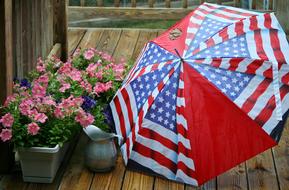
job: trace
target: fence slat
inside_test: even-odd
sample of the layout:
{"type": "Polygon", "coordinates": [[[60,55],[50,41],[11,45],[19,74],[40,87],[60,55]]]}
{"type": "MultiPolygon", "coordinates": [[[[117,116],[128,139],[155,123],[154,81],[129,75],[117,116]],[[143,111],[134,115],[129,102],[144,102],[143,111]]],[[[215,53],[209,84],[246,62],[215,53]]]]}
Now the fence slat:
{"type": "Polygon", "coordinates": [[[206,1],[204,0],[199,0],[200,4],[204,3],[206,1]]]}
{"type": "Polygon", "coordinates": [[[85,0],[80,0],[80,6],[85,6],[85,0]]]}
{"type": "Polygon", "coordinates": [[[97,0],[97,6],[99,7],[103,7],[104,5],[104,4],[103,0],[97,0]]]}
{"type": "Polygon", "coordinates": [[[216,0],[217,4],[222,4],[222,0],[217,0],[217,2],[216,0]]]}
{"type": "Polygon", "coordinates": [[[136,0],[131,0],[131,7],[136,7],[136,0]]]}
{"type": "Polygon", "coordinates": [[[119,7],[120,5],[120,0],[114,0],[114,5],[115,7],[119,7]]]}
{"type": "Polygon", "coordinates": [[[188,6],[188,0],[182,0],[182,6],[183,8],[187,8],[188,6]]]}
{"type": "Polygon", "coordinates": [[[240,0],[234,0],[234,6],[236,7],[240,7],[240,0]]]}
{"type": "Polygon", "coordinates": [[[149,7],[152,8],[154,7],[154,0],[148,0],[149,7]]]}
{"type": "Polygon", "coordinates": [[[165,0],[165,6],[166,8],[170,8],[171,6],[171,0],[165,0]]]}

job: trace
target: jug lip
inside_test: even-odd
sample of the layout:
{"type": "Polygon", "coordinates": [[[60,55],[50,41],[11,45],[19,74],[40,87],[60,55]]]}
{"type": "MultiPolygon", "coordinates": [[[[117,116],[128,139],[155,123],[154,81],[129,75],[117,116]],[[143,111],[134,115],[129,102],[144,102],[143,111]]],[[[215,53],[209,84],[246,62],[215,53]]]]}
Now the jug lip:
{"type": "Polygon", "coordinates": [[[83,128],[83,130],[88,137],[93,141],[99,142],[100,141],[105,141],[111,139],[112,139],[117,136],[116,135],[112,133],[108,133],[104,131],[103,131],[97,127],[93,125],[90,125],[85,128],[83,128]],[[96,137],[95,134],[98,134],[99,136],[100,137],[96,137]]]}

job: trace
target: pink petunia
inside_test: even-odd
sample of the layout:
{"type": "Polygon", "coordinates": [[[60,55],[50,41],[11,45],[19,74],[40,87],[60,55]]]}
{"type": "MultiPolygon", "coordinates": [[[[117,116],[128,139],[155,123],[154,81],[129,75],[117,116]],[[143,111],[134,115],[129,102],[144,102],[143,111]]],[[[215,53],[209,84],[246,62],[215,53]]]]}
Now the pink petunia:
{"type": "Polygon", "coordinates": [[[77,70],[78,69],[73,69],[68,75],[72,80],[80,82],[82,79],[81,71],[77,70]]]}
{"type": "Polygon", "coordinates": [[[59,106],[55,108],[54,113],[55,117],[58,118],[63,118],[64,116],[63,111],[62,113],[62,108],[59,106]]]}
{"type": "Polygon", "coordinates": [[[94,117],[89,113],[84,112],[82,109],[77,113],[77,114],[75,118],[75,121],[79,122],[81,126],[86,127],[94,122],[94,117]]]}
{"type": "Polygon", "coordinates": [[[70,62],[66,62],[66,64],[65,62],[63,66],[59,68],[58,73],[61,74],[69,74],[71,72],[72,68],[72,66],[70,62]]]}
{"type": "Polygon", "coordinates": [[[84,58],[88,60],[89,60],[94,57],[94,51],[90,49],[89,49],[85,51],[84,54],[84,58]]]}
{"type": "Polygon", "coordinates": [[[46,88],[38,83],[34,84],[34,85],[32,89],[32,95],[37,98],[41,98],[45,96],[46,94],[46,88]]]}
{"type": "Polygon", "coordinates": [[[44,113],[39,113],[34,116],[34,120],[41,123],[45,123],[48,118],[44,113]]]}
{"type": "Polygon", "coordinates": [[[35,135],[37,135],[40,129],[40,128],[37,123],[33,122],[29,124],[28,123],[27,131],[28,129],[28,134],[35,135]]]}
{"type": "Polygon", "coordinates": [[[71,85],[68,83],[63,83],[61,89],[60,87],[59,91],[64,93],[67,89],[70,89],[71,85]]]}
{"type": "Polygon", "coordinates": [[[81,81],[80,86],[81,84],[81,87],[87,91],[89,93],[93,92],[92,91],[92,85],[87,81],[81,81]]]}
{"type": "Polygon", "coordinates": [[[51,96],[47,96],[42,99],[42,104],[53,106],[57,105],[56,104],[56,103],[51,96]]]}
{"type": "Polygon", "coordinates": [[[26,116],[29,115],[29,114],[31,110],[32,105],[33,107],[33,101],[30,99],[26,99],[22,100],[22,101],[19,106],[19,111],[20,109],[21,114],[26,115],[26,116]]]}
{"type": "Polygon", "coordinates": [[[12,115],[9,113],[8,113],[3,116],[2,117],[0,120],[0,121],[4,127],[10,128],[13,124],[14,123],[14,119],[12,115]]]}
{"type": "Polygon", "coordinates": [[[39,72],[45,72],[46,70],[45,64],[44,63],[42,59],[40,58],[38,58],[37,63],[36,70],[39,72]]]}
{"type": "Polygon", "coordinates": [[[12,137],[12,130],[10,129],[2,129],[1,134],[0,132],[0,137],[3,142],[10,140],[12,137]]]}
{"type": "Polygon", "coordinates": [[[14,93],[13,95],[8,96],[5,101],[4,104],[5,108],[6,107],[12,102],[16,100],[14,93]]]}

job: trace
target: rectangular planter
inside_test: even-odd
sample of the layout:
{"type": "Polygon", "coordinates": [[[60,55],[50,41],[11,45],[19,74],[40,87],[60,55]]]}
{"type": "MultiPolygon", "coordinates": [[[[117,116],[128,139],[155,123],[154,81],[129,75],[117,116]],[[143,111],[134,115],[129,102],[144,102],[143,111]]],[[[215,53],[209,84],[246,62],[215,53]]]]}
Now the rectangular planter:
{"type": "Polygon", "coordinates": [[[23,176],[23,180],[26,182],[45,183],[52,183],[55,177],[59,167],[66,153],[69,146],[69,144],[65,143],[62,148],[58,145],[52,148],[38,147],[26,148],[22,148],[18,150],[19,157],[23,176]]]}

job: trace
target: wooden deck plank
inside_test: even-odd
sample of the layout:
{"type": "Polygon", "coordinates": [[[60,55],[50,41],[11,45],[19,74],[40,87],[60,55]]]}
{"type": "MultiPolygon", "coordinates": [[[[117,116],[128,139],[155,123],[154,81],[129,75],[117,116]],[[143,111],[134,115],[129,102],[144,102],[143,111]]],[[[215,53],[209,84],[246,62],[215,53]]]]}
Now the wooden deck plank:
{"type": "Polygon", "coordinates": [[[113,55],[113,57],[117,60],[121,59],[122,58],[129,59],[131,58],[134,51],[135,46],[137,42],[139,34],[139,31],[137,30],[122,30],[122,33],[119,42],[113,55]]]}
{"type": "Polygon", "coordinates": [[[211,180],[199,187],[189,186],[191,185],[186,185],[185,190],[216,190],[217,188],[216,183],[217,185],[216,179],[217,178],[211,180]]]}
{"type": "Polygon", "coordinates": [[[247,183],[247,179],[246,172],[245,163],[244,163],[235,167],[218,177],[217,180],[218,189],[227,190],[243,190],[247,189],[248,185],[247,183]]]}
{"type": "Polygon", "coordinates": [[[185,185],[181,183],[174,182],[169,180],[158,177],[156,177],[154,185],[154,190],[183,190],[185,189],[185,185]]]}
{"type": "Polygon", "coordinates": [[[99,44],[98,43],[97,48],[98,50],[106,52],[110,54],[113,54],[117,44],[120,38],[120,36],[122,31],[120,28],[119,30],[115,30],[111,31],[112,30],[106,31],[105,31],[101,37],[99,44]]]}
{"type": "Polygon", "coordinates": [[[93,173],[87,170],[84,165],[84,159],[83,152],[85,147],[88,140],[88,138],[82,133],[79,140],[76,148],[75,149],[71,159],[68,165],[64,174],[61,182],[59,186],[59,190],[67,190],[76,189],[81,190],[88,189],[90,186],[91,181],[93,177],[93,173]]]}
{"type": "Polygon", "coordinates": [[[134,60],[136,60],[138,56],[145,44],[156,37],[158,32],[157,31],[143,30],[141,31],[140,32],[139,37],[133,53],[132,58],[134,60]]]}
{"type": "Polygon", "coordinates": [[[125,176],[122,188],[124,190],[152,190],[153,188],[154,181],[154,177],[149,175],[133,171],[127,170],[125,174],[125,176]]]}
{"type": "Polygon", "coordinates": [[[269,190],[278,189],[278,183],[274,167],[272,154],[271,149],[262,153],[247,161],[247,171],[249,187],[251,189],[258,190],[256,189],[269,190]]]}
{"type": "Polygon", "coordinates": [[[96,48],[99,42],[101,37],[104,30],[102,29],[88,29],[83,37],[83,38],[78,46],[78,48],[96,48]]]}
{"type": "Polygon", "coordinates": [[[79,44],[84,35],[85,35],[86,31],[87,30],[78,30],[70,29],[68,35],[69,40],[68,43],[68,53],[69,51],[68,55],[70,55],[74,52],[76,48],[79,44]]]}
{"type": "Polygon", "coordinates": [[[283,134],[280,141],[278,146],[274,148],[273,147],[273,152],[275,164],[279,181],[280,190],[285,190],[289,188],[289,119],[287,119],[287,122],[285,126],[286,126],[283,132],[283,134]]]}
{"type": "Polygon", "coordinates": [[[95,173],[92,184],[90,190],[109,190],[114,189],[112,190],[117,190],[121,189],[123,178],[125,171],[125,167],[123,163],[123,160],[120,154],[119,153],[117,161],[116,166],[112,172],[104,173],[95,173]]]}

